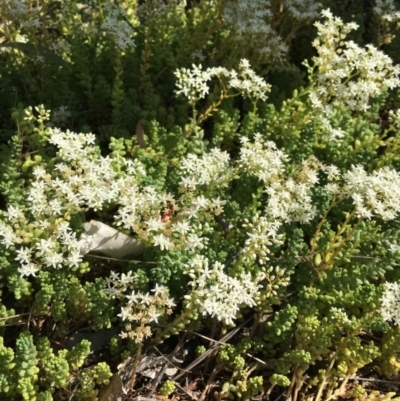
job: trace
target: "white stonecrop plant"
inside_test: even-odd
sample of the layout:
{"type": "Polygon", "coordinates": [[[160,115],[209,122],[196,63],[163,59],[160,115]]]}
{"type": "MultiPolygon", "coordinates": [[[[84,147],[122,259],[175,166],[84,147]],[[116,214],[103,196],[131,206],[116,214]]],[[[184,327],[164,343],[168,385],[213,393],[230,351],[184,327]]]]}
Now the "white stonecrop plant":
{"type": "MultiPolygon", "coordinates": [[[[268,266],[255,277],[245,273],[232,277],[227,274],[223,265],[216,261],[212,266],[202,253],[208,246],[208,234],[212,229],[211,221],[224,211],[225,200],[212,195],[217,189],[229,186],[234,179],[244,174],[256,176],[263,185],[267,200],[264,209],[256,211],[252,220],[240,222],[246,236],[243,249],[239,250],[238,259],[244,266],[256,260],[262,265],[267,265],[271,247],[282,245],[281,227],[290,222],[310,223],[317,211],[312,198],[313,187],[319,185],[319,174],[325,174],[328,181],[323,189],[332,194],[336,202],[348,199],[353,201],[355,215],[361,219],[378,218],[391,221],[400,215],[400,177],[398,172],[387,167],[368,174],[362,167],[356,165],[342,175],[336,166],[324,166],[313,157],[303,161],[291,175],[285,169],[290,162],[289,157],[272,142],[265,140],[261,134],[255,134],[253,140],[243,138],[238,159],[234,162],[227,153],[215,148],[199,156],[190,153],[180,160],[181,172],[178,195],[166,193],[142,183],[146,173],[144,166],[136,160],[112,156],[102,157],[93,134],[80,134],[47,127],[43,136],[59,150],[51,165],[43,163],[34,168],[24,207],[9,205],[0,222],[0,243],[13,250],[21,276],[33,276],[41,269],[76,268],[82,260],[81,244],[70,224],[71,215],[79,214],[83,217],[88,210],[100,210],[110,205],[117,206],[114,218],[115,224],[135,234],[138,240],[147,246],[158,247],[162,250],[185,250],[193,257],[186,271],[192,279],[185,301],[188,307],[201,306],[202,314],[212,316],[231,325],[242,305],[254,306],[262,289],[272,292],[277,290],[276,277],[283,283],[284,273],[280,270],[274,274],[268,266]]],[[[342,42],[346,35],[355,25],[343,23],[325,10],[326,23],[317,25],[319,37],[314,43],[320,55],[316,60],[316,86],[310,96],[317,114],[329,114],[330,108],[343,103],[360,110],[368,108],[369,99],[398,84],[398,67],[393,66],[391,60],[372,47],[362,50],[351,42],[342,42]]],[[[226,97],[240,95],[264,101],[270,86],[252,70],[246,60],[242,60],[237,72],[221,68],[182,70],[176,71],[178,92],[186,96],[192,105],[207,94],[209,82],[214,76],[222,81],[226,97]]],[[[153,295],[132,293],[121,313],[121,319],[142,322],[129,314],[143,313],[142,304],[155,305],[152,315],[143,320],[143,336],[147,335],[147,323],[156,321],[173,303],[162,288],[153,295]]],[[[120,297],[135,284],[133,278],[114,275],[107,284],[110,297],[120,297]],[[124,279],[125,285],[112,285],[113,281],[124,279]]],[[[51,114],[42,107],[36,119],[32,112],[27,113],[27,120],[35,120],[42,127],[51,114]]]]}
{"type": "MultiPolygon", "coordinates": [[[[205,198],[201,195],[196,195],[183,181],[182,186],[182,197],[176,201],[173,195],[166,193],[158,193],[153,187],[141,185],[141,179],[145,174],[143,166],[136,161],[101,156],[98,148],[93,145],[95,137],[91,134],[77,134],[69,131],[63,132],[57,129],[47,128],[48,141],[58,147],[57,157],[60,161],[51,168],[36,166],[33,171],[33,179],[28,190],[26,209],[9,206],[6,214],[9,224],[0,222],[1,243],[8,247],[17,244],[25,244],[28,248],[23,250],[23,263],[20,271],[24,276],[38,272],[40,263],[48,267],[76,266],[83,260],[80,251],[82,245],[69,225],[69,217],[75,213],[83,213],[89,209],[100,210],[106,205],[115,204],[119,206],[115,216],[116,225],[135,232],[142,242],[159,247],[163,250],[174,249],[203,249],[208,240],[202,234],[209,229],[207,224],[200,221],[222,213],[225,202],[219,198],[205,198]],[[31,225],[33,230],[40,230],[40,238],[27,235],[23,228],[31,225]],[[181,234],[177,240],[173,233],[181,234]],[[37,255],[30,259],[28,255],[37,255]]],[[[228,182],[232,179],[230,170],[223,176],[218,178],[219,169],[224,162],[227,167],[229,156],[213,150],[209,155],[202,155],[208,163],[209,180],[215,180],[216,185],[224,185],[224,179],[228,182]]],[[[197,170],[190,167],[196,160],[190,156],[182,162],[183,173],[191,182],[195,182],[199,179],[197,170]]],[[[212,181],[202,182],[207,185],[212,181]]]]}

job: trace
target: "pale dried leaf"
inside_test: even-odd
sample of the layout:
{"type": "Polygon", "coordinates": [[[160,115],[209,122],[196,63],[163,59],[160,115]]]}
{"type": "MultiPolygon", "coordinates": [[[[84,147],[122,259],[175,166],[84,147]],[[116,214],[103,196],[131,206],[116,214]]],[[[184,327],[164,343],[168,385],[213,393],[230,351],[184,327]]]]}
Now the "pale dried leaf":
{"type": "Polygon", "coordinates": [[[144,252],[145,248],[141,242],[99,221],[92,220],[89,222],[84,224],[85,233],[82,234],[80,239],[81,249],[81,254],[86,254],[91,251],[99,252],[111,257],[121,258],[128,254],[138,255],[144,252]]]}

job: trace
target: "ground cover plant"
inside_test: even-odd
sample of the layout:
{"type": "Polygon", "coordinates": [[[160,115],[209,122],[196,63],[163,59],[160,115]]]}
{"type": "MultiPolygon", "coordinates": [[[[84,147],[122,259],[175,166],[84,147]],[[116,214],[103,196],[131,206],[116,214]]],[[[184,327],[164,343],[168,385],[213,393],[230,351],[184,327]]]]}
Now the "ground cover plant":
{"type": "Polygon", "coordinates": [[[400,374],[400,201],[400,154],[399,41],[400,7],[392,1],[232,0],[59,1],[0,0],[0,400],[128,400],[140,396],[162,399],[224,400],[228,399],[355,400],[400,399],[395,383],[400,374]]]}

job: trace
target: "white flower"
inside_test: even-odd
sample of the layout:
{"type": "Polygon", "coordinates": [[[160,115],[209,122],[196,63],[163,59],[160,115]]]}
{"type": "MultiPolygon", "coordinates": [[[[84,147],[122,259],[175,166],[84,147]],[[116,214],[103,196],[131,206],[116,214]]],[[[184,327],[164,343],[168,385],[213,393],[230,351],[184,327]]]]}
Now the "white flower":
{"type": "Polygon", "coordinates": [[[202,195],[193,199],[193,205],[195,205],[196,209],[204,209],[208,206],[209,200],[207,199],[202,195]]]}
{"type": "Polygon", "coordinates": [[[395,22],[400,20],[400,13],[398,9],[396,9],[395,5],[393,1],[394,0],[375,0],[375,4],[373,8],[373,12],[383,21],[391,22],[395,22]]]}
{"type": "Polygon", "coordinates": [[[185,235],[191,230],[190,223],[186,220],[182,221],[178,221],[173,223],[172,227],[172,231],[180,233],[181,235],[185,235]]]}
{"type": "Polygon", "coordinates": [[[32,249],[26,247],[22,247],[18,249],[17,250],[16,252],[18,256],[14,259],[21,262],[19,263],[28,264],[31,262],[32,250],[32,249]]]}
{"type": "Polygon", "coordinates": [[[176,87],[177,85],[178,90],[176,91],[177,95],[183,95],[188,98],[189,102],[195,102],[199,100],[204,98],[207,93],[209,92],[209,88],[207,82],[211,80],[213,76],[213,70],[209,69],[203,71],[201,64],[197,66],[194,63],[191,70],[185,68],[177,69],[174,74],[177,78],[176,87]]]}
{"type": "Polygon", "coordinates": [[[154,296],[158,296],[163,298],[168,295],[168,288],[164,286],[157,284],[156,284],[154,288],[150,291],[154,292],[154,296]]]}
{"type": "Polygon", "coordinates": [[[22,277],[27,276],[35,276],[35,275],[40,269],[38,265],[34,263],[30,263],[26,264],[22,264],[18,269],[19,274],[20,273],[22,277]]]}
{"type": "Polygon", "coordinates": [[[120,312],[117,316],[121,318],[123,321],[127,320],[131,320],[130,319],[132,312],[130,308],[128,307],[121,307],[121,314],[120,312]]]}
{"type": "Polygon", "coordinates": [[[158,323],[158,318],[164,314],[160,312],[155,308],[150,308],[147,313],[148,314],[149,322],[153,322],[158,323]]]}
{"type": "Polygon", "coordinates": [[[148,227],[148,231],[154,231],[156,232],[163,228],[164,224],[161,219],[162,218],[150,218],[146,223],[148,227]]]}
{"type": "Polygon", "coordinates": [[[203,242],[207,242],[205,238],[202,238],[195,234],[189,234],[185,242],[185,249],[204,249],[204,245],[203,242]]]}
{"type": "Polygon", "coordinates": [[[77,251],[72,252],[71,251],[66,259],[66,262],[69,267],[78,267],[79,265],[82,261],[82,256],[79,250],[75,250],[77,251]]]}
{"type": "Polygon", "coordinates": [[[218,216],[219,215],[223,212],[223,207],[226,203],[226,201],[222,200],[218,197],[217,198],[211,199],[210,202],[210,208],[212,208],[214,214],[218,216]]]}
{"type": "Polygon", "coordinates": [[[50,267],[51,266],[54,268],[61,268],[64,260],[64,257],[62,253],[50,252],[49,253],[45,255],[44,260],[45,264],[50,267]]]}
{"type": "Polygon", "coordinates": [[[42,255],[44,255],[53,252],[58,247],[57,244],[53,238],[44,239],[42,238],[36,245],[36,247],[40,253],[42,255]]]}
{"type": "Polygon", "coordinates": [[[9,221],[14,220],[14,219],[17,220],[22,219],[24,216],[24,214],[22,210],[17,206],[15,206],[9,205],[7,208],[7,212],[5,213],[7,216],[9,221]]]}
{"type": "Polygon", "coordinates": [[[133,304],[135,303],[139,303],[141,298],[141,294],[139,293],[135,293],[135,291],[132,291],[130,295],[126,296],[126,297],[128,300],[128,302],[133,304]]]}
{"type": "Polygon", "coordinates": [[[9,247],[14,245],[17,240],[17,237],[14,232],[11,226],[7,225],[2,221],[0,221],[0,236],[3,237],[0,242],[3,245],[8,249],[9,247]]]}
{"type": "Polygon", "coordinates": [[[153,237],[154,244],[155,246],[159,246],[161,250],[164,250],[173,249],[174,245],[170,238],[166,237],[164,234],[160,234],[153,237]]]}
{"type": "Polygon", "coordinates": [[[134,276],[132,275],[132,271],[129,271],[127,274],[123,273],[121,273],[121,275],[119,279],[119,285],[122,286],[126,287],[131,285],[135,283],[137,280],[136,276],[134,276]]]}

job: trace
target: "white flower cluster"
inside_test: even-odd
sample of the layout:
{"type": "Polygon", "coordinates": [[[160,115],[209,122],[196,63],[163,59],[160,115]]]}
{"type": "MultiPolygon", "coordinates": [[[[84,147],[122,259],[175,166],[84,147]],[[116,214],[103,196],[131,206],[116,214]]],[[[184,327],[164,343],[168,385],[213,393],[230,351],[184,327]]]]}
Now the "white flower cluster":
{"type": "Polygon", "coordinates": [[[15,260],[19,261],[20,265],[18,270],[21,276],[34,276],[40,270],[42,265],[54,268],[59,268],[65,265],[69,267],[76,267],[82,260],[80,252],[80,244],[75,234],[70,228],[67,222],[62,219],[49,218],[43,221],[34,219],[30,220],[25,215],[29,215],[17,207],[9,206],[5,214],[10,224],[0,221],[0,237],[2,237],[1,243],[7,248],[11,246],[18,245],[15,260]]]}
{"type": "Polygon", "coordinates": [[[192,69],[180,68],[175,71],[175,75],[177,79],[176,85],[178,89],[176,92],[178,95],[182,95],[188,98],[190,102],[195,102],[199,100],[204,98],[209,91],[209,87],[207,82],[217,75],[217,72],[215,68],[209,68],[206,70],[202,70],[201,63],[198,67],[193,63],[192,69]]]}
{"type": "Polygon", "coordinates": [[[276,5],[272,8],[270,2],[266,2],[261,0],[231,0],[226,3],[224,11],[224,18],[228,24],[232,26],[232,31],[236,40],[250,47],[252,51],[256,52],[263,60],[269,63],[284,60],[288,53],[289,47],[278,31],[277,20],[285,18],[280,14],[289,15],[298,22],[310,20],[318,18],[320,5],[313,0],[283,0],[280,10],[276,5]]]}
{"type": "Polygon", "coordinates": [[[124,186],[119,195],[117,203],[121,206],[120,207],[115,217],[117,224],[122,226],[135,232],[141,232],[141,227],[142,215],[145,214],[149,216],[148,225],[152,222],[151,218],[153,217],[157,219],[161,228],[162,224],[159,214],[160,210],[167,206],[168,201],[174,202],[174,198],[160,194],[152,187],[140,188],[135,179],[125,176],[124,179],[124,186]]]}
{"type": "Polygon", "coordinates": [[[62,123],[66,122],[71,116],[73,114],[69,111],[67,106],[61,106],[55,110],[51,113],[51,122],[53,125],[57,123],[62,123]]]}
{"type": "Polygon", "coordinates": [[[378,30],[378,39],[377,37],[378,46],[389,44],[393,41],[396,35],[396,32],[400,26],[400,11],[396,7],[393,0],[376,0],[373,9],[377,22],[378,30]]]}
{"type": "Polygon", "coordinates": [[[288,10],[291,15],[298,21],[305,20],[312,20],[318,18],[319,14],[320,6],[315,0],[285,0],[284,5],[288,10]]]}
{"type": "Polygon", "coordinates": [[[271,141],[265,141],[260,133],[256,133],[254,137],[254,143],[250,142],[248,138],[242,136],[240,139],[242,146],[240,151],[239,166],[243,171],[248,172],[256,176],[267,185],[274,181],[278,180],[284,172],[285,164],[288,160],[288,156],[284,154],[281,150],[278,150],[275,144],[271,141]]]}
{"type": "Polygon", "coordinates": [[[324,169],[329,181],[325,188],[331,193],[334,194],[340,199],[351,198],[356,209],[356,214],[358,217],[367,218],[377,217],[386,220],[393,220],[400,214],[400,204],[398,201],[400,194],[400,174],[398,171],[385,167],[374,171],[369,175],[361,165],[356,166],[352,165],[351,169],[342,175],[336,166],[325,166],[324,169]],[[343,179],[343,184],[340,183],[343,179]]]}
{"type": "MultiPolygon", "coordinates": [[[[202,235],[210,229],[204,219],[213,219],[213,216],[222,213],[225,202],[219,198],[214,199],[197,196],[186,187],[181,189],[183,194],[178,204],[172,195],[165,193],[158,193],[153,187],[141,185],[141,177],[145,175],[144,167],[138,162],[123,158],[101,157],[98,147],[94,146],[95,137],[91,134],[79,134],[68,131],[64,132],[48,127],[45,132],[49,142],[58,148],[57,157],[58,163],[47,169],[40,165],[35,166],[33,170],[33,178],[27,191],[27,206],[25,210],[10,206],[5,214],[6,220],[0,220],[0,242],[7,247],[16,246],[16,259],[21,264],[20,271],[21,275],[33,275],[43,266],[58,268],[63,266],[76,267],[82,261],[81,243],[69,226],[69,220],[72,214],[84,212],[89,209],[99,210],[110,203],[119,206],[115,218],[117,224],[137,233],[140,240],[163,249],[173,249],[202,250],[207,244],[207,238],[202,235]]],[[[208,168],[215,161],[214,172],[219,175],[221,167],[225,166],[225,174],[231,175],[228,155],[216,150],[210,153],[210,159],[204,160],[208,168]]],[[[208,179],[203,182],[208,186],[214,179],[217,185],[223,184],[210,168],[208,179]]],[[[181,164],[189,171],[192,162],[184,159],[181,164]]],[[[120,294],[125,290],[114,286],[113,296],[120,294]]],[[[36,119],[30,110],[28,111],[26,119],[36,119]]],[[[194,176],[198,172],[193,170],[194,176]]],[[[44,113],[48,117],[49,112],[44,113]]]]}
{"type": "Polygon", "coordinates": [[[257,259],[261,265],[269,260],[268,256],[270,252],[269,247],[274,244],[282,244],[282,235],[278,234],[278,231],[281,226],[280,221],[269,221],[267,218],[256,213],[253,217],[250,223],[246,218],[243,227],[246,228],[248,237],[245,242],[245,246],[241,255],[241,259],[246,262],[251,262],[257,259]]]}
{"type": "Polygon", "coordinates": [[[385,321],[394,322],[395,325],[400,325],[400,286],[398,283],[394,283],[386,282],[384,285],[384,290],[383,294],[381,298],[381,304],[380,313],[382,317],[385,321]]]}
{"type": "Polygon", "coordinates": [[[329,10],[323,10],[322,15],[326,18],[324,23],[316,22],[315,25],[318,30],[318,38],[314,40],[313,45],[318,51],[319,56],[313,59],[318,69],[316,81],[318,86],[310,93],[310,99],[314,107],[328,113],[331,108],[329,104],[336,106],[345,104],[352,110],[364,111],[370,108],[369,102],[370,98],[377,97],[388,89],[392,89],[400,85],[400,81],[398,77],[400,70],[400,66],[394,66],[391,58],[371,45],[367,45],[365,49],[360,47],[352,41],[343,41],[349,32],[358,27],[355,23],[345,24],[339,17],[334,17],[329,10]]]}
{"type": "MultiPolygon", "coordinates": [[[[142,241],[153,244],[162,250],[175,249],[204,249],[208,239],[202,236],[206,226],[196,223],[199,216],[213,216],[222,213],[225,202],[218,198],[209,199],[186,192],[194,189],[187,183],[221,186],[224,181],[232,179],[233,174],[229,164],[229,155],[216,149],[200,158],[191,155],[182,160],[183,171],[189,181],[182,183],[183,198],[177,201],[171,194],[157,192],[153,187],[140,185],[141,177],[145,175],[145,170],[139,162],[123,158],[116,160],[110,157],[102,157],[97,147],[93,146],[95,138],[93,134],[79,134],[68,131],[64,132],[58,129],[46,128],[50,143],[58,146],[58,157],[63,161],[55,164],[53,174],[48,173],[42,166],[36,166],[33,171],[34,179],[28,191],[29,210],[38,226],[44,227],[49,220],[62,219],[71,212],[90,209],[99,210],[108,204],[116,204],[119,208],[114,217],[117,224],[136,233],[142,241]],[[200,164],[203,170],[198,170],[200,164]],[[174,233],[179,234],[177,239],[174,233]]],[[[4,234],[11,238],[9,233],[4,234]]]]}
{"type": "Polygon", "coordinates": [[[310,190],[318,181],[318,171],[319,165],[317,161],[313,159],[303,162],[302,169],[292,178],[285,179],[285,167],[289,159],[285,153],[279,150],[273,142],[264,140],[258,132],[255,136],[254,144],[246,138],[241,138],[242,146],[240,153],[239,166],[243,171],[248,172],[256,176],[265,183],[265,191],[269,195],[266,210],[267,214],[273,219],[287,222],[296,221],[306,223],[312,220],[316,213],[316,208],[312,204],[312,199],[310,195],[310,190]]]}
{"type": "Polygon", "coordinates": [[[337,128],[333,127],[332,122],[326,117],[330,117],[330,113],[328,112],[329,113],[318,116],[319,121],[321,125],[321,132],[326,135],[325,136],[326,140],[331,141],[338,142],[346,136],[346,133],[342,128],[338,127],[337,128]]]}
{"type": "Polygon", "coordinates": [[[13,24],[21,28],[25,28],[29,29],[34,28],[38,28],[43,24],[40,20],[40,15],[41,11],[39,7],[35,7],[29,2],[25,0],[3,0],[0,4],[0,11],[3,11],[4,20],[3,20],[6,25],[13,24]]]}
{"type": "Polygon", "coordinates": [[[208,82],[215,78],[222,80],[227,79],[225,86],[227,92],[231,89],[237,89],[236,93],[248,98],[266,100],[267,96],[266,93],[270,91],[271,87],[264,79],[260,77],[251,69],[248,60],[242,59],[239,64],[238,72],[234,70],[228,70],[222,67],[214,67],[203,70],[201,65],[197,66],[193,64],[191,69],[180,68],[175,71],[177,89],[176,94],[185,96],[192,103],[204,98],[209,91],[209,87],[208,82]]]}
{"type": "MultiPolygon", "coordinates": [[[[93,145],[95,137],[91,134],[78,134],[68,131],[63,133],[58,129],[47,128],[46,134],[49,138],[49,142],[59,147],[58,156],[63,162],[56,163],[50,172],[40,165],[33,168],[33,179],[27,191],[27,208],[23,210],[9,205],[6,214],[8,222],[0,221],[0,231],[1,243],[7,247],[18,245],[16,252],[17,258],[21,265],[20,270],[21,275],[33,275],[43,266],[58,268],[63,266],[76,267],[82,261],[81,244],[69,225],[69,217],[75,212],[79,212],[87,208],[100,209],[105,205],[118,199],[120,192],[125,188],[127,177],[134,182],[138,173],[143,173],[140,164],[127,161],[124,167],[127,174],[122,178],[117,175],[117,169],[113,167],[114,159],[101,157],[98,151],[93,145]]],[[[29,109],[26,115],[28,120],[34,117],[29,109]]]]}
{"type": "MultiPolygon", "coordinates": [[[[84,207],[102,208],[104,204],[116,198],[118,190],[104,181],[105,177],[109,179],[116,178],[110,159],[103,159],[96,155],[94,148],[90,146],[94,141],[94,136],[90,134],[76,134],[68,131],[64,133],[57,129],[48,128],[49,142],[59,147],[59,157],[63,158],[66,163],[58,163],[54,165],[55,178],[41,166],[34,167],[33,174],[34,179],[27,191],[27,210],[23,210],[9,205],[6,215],[10,224],[0,222],[0,234],[3,238],[1,242],[8,247],[15,244],[24,245],[17,249],[17,259],[21,264],[20,270],[21,275],[33,275],[39,270],[41,265],[55,268],[59,268],[65,265],[69,267],[76,267],[82,260],[79,240],[69,226],[68,220],[71,212],[80,210],[84,207]]],[[[28,111],[27,118],[31,120],[32,116],[28,111]]]]}
{"type": "Polygon", "coordinates": [[[137,278],[130,270],[127,274],[123,273],[117,273],[111,270],[110,276],[105,279],[107,288],[103,291],[107,294],[113,299],[117,298],[121,299],[124,298],[125,294],[128,290],[132,290],[137,283],[137,278]]]}
{"type": "Polygon", "coordinates": [[[202,236],[205,227],[196,221],[200,216],[221,214],[225,202],[219,199],[207,199],[202,196],[194,196],[190,195],[182,198],[182,205],[178,206],[174,198],[168,194],[158,194],[152,187],[141,189],[133,183],[122,191],[118,201],[120,207],[115,217],[118,225],[122,224],[125,228],[136,232],[141,240],[149,241],[162,250],[179,249],[195,250],[204,248],[207,243],[207,238],[202,236]]]}
{"type": "Polygon", "coordinates": [[[109,34],[114,38],[117,48],[122,51],[135,47],[135,42],[133,38],[134,34],[133,28],[128,22],[129,18],[125,11],[120,7],[113,3],[109,3],[104,9],[104,13],[106,17],[100,26],[100,30],[105,32],[109,34]]]}
{"type": "Polygon", "coordinates": [[[121,313],[117,315],[124,321],[128,321],[125,325],[125,331],[120,334],[121,338],[131,338],[137,343],[141,343],[146,338],[152,336],[151,323],[157,323],[159,318],[166,314],[168,315],[172,314],[172,308],[176,305],[173,299],[169,297],[169,292],[168,287],[158,285],[151,291],[155,294],[148,293],[144,294],[133,291],[131,294],[126,296],[128,301],[126,305],[121,308],[121,313]]]}
{"type": "Polygon", "coordinates": [[[224,18],[232,27],[235,39],[239,42],[250,45],[266,60],[272,61],[281,60],[285,58],[289,50],[283,39],[272,29],[271,25],[272,13],[267,2],[260,0],[235,0],[233,1],[228,1],[224,10],[224,18]]]}
{"type": "Polygon", "coordinates": [[[113,299],[117,298],[121,300],[127,299],[127,302],[121,307],[121,311],[118,315],[125,323],[125,330],[119,335],[123,338],[129,338],[134,339],[136,343],[142,342],[145,338],[150,337],[152,333],[151,326],[152,323],[157,323],[159,318],[166,314],[170,315],[175,304],[174,300],[169,297],[169,291],[167,287],[156,284],[155,288],[151,292],[154,294],[135,292],[134,288],[137,284],[137,278],[130,270],[127,274],[123,273],[116,273],[112,271],[110,275],[106,280],[107,287],[104,291],[109,297],[113,299]],[[131,295],[126,295],[129,290],[131,295]]]}
{"type": "Polygon", "coordinates": [[[229,86],[237,90],[242,96],[253,99],[260,99],[265,101],[267,97],[266,93],[271,91],[271,85],[267,84],[264,79],[256,75],[254,71],[251,68],[249,63],[247,59],[242,59],[239,64],[238,72],[232,70],[228,72],[229,82],[229,86]]]}
{"type": "Polygon", "coordinates": [[[197,310],[204,316],[208,315],[228,325],[232,325],[241,307],[245,305],[250,306],[255,306],[257,297],[259,290],[262,286],[259,283],[264,279],[265,275],[259,271],[256,277],[252,277],[249,273],[243,273],[238,277],[231,277],[224,272],[224,265],[216,261],[211,267],[208,259],[201,255],[196,255],[186,266],[185,273],[189,275],[192,280],[189,284],[192,288],[188,295],[185,296],[186,301],[185,305],[186,309],[192,309],[197,310]]]}
{"type": "Polygon", "coordinates": [[[317,211],[315,206],[311,204],[313,203],[310,194],[310,189],[314,186],[311,181],[305,182],[297,182],[291,178],[286,181],[276,182],[267,187],[265,191],[269,194],[268,204],[266,208],[267,213],[273,218],[282,220],[286,222],[297,221],[304,223],[310,222],[315,216],[317,211]]]}
{"type": "Polygon", "coordinates": [[[382,218],[384,220],[393,220],[400,214],[400,173],[387,167],[374,171],[369,175],[362,166],[354,166],[348,171],[343,176],[345,183],[341,191],[344,196],[351,197],[356,208],[357,216],[369,219],[374,216],[382,218]]]}
{"type": "Polygon", "coordinates": [[[224,18],[230,23],[237,27],[236,34],[241,39],[248,34],[256,34],[262,31],[266,34],[269,34],[271,28],[265,24],[266,20],[272,17],[272,12],[265,2],[249,0],[242,0],[238,1],[229,1],[226,5],[224,11],[224,18]]]}
{"type": "Polygon", "coordinates": [[[193,154],[189,154],[182,161],[180,169],[181,171],[181,185],[187,190],[194,191],[199,186],[215,187],[218,186],[226,186],[228,182],[232,180],[233,170],[230,166],[230,158],[228,153],[217,148],[213,148],[209,153],[205,153],[200,156],[193,154]]]}
{"type": "Polygon", "coordinates": [[[378,19],[389,22],[399,22],[400,20],[400,12],[396,7],[393,0],[375,0],[375,4],[373,8],[373,12],[380,18],[378,19]]]}
{"type": "Polygon", "coordinates": [[[301,170],[294,176],[285,180],[273,182],[265,189],[269,196],[268,203],[266,209],[267,213],[274,218],[288,222],[297,221],[303,223],[308,223],[314,218],[317,212],[316,208],[312,203],[312,199],[310,195],[311,190],[318,182],[318,171],[319,165],[317,161],[311,158],[303,162],[301,170]]]}
{"type": "MultiPolygon", "coordinates": [[[[42,213],[59,215],[68,210],[86,207],[100,210],[106,204],[115,200],[124,182],[118,178],[116,170],[113,165],[114,161],[110,157],[104,158],[98,155],[98,150],[93,146],[95,139],[94,134],[77,134],[69,131],[63,132],[58,129],[49,128],[48,132],[50,135],[49,142],[59,147],[58,155],[64,162],[55,164],[54,169],[57,173],[57,177],[53,179],[51,175],[45,171],[43,167],[36,167],[33,173],[37,180],[31,184],[28,199],[31,203],[31,210],[38,214],[42,213]],[[50,197],[60,203],[57,207],[48,201],[50,197]]],[[[135,177],[136,170],[133,164],[126,164],[127,170],[131,171],[135,177]]]]}
{"type": "Polygon", "coordinates": [[[53,43],[50,45],[50,49],[60,56],[68,55],[70,53],[71,45],[63,38],[59,40],[57,41],[59,42],[53,43]]]}

